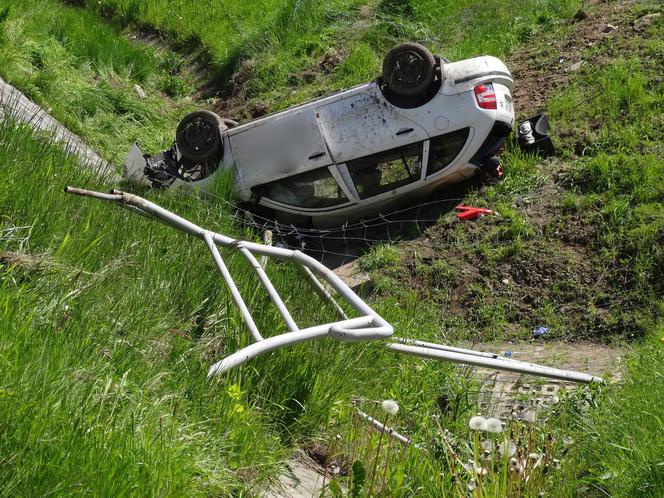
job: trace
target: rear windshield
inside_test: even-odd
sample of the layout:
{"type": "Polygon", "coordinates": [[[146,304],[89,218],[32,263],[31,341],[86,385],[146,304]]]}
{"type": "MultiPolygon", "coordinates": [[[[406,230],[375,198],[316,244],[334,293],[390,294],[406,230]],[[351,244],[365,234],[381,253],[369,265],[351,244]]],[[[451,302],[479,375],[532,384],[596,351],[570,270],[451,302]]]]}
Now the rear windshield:
{"type": "Polygon", "coordinates": [[[256,192],[265,197],[276,202],[297,207],[310,208],[323,208],[348,203],[348,199],[326,166],[315,170],[305,172],[268,183],[256,188],[256,192]]]}
{"type": "Polygon", "coordinates": [[[418,143],[376,154],[347,162],[347,167],[359,195],[361,199],[366,199],[411,183],[420,179],[422,168],[422,144],[418,143]]]}

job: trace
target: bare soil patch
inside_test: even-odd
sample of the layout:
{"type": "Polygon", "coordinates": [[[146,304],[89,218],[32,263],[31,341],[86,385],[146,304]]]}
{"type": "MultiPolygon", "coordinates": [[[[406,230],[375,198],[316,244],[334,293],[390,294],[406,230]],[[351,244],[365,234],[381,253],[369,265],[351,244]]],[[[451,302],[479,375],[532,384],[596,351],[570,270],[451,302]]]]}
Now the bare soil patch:
{"type": "Polygon", "coordinates": [[[606,40],[623,34],[626,30],[631,31],[635,26],[624,24],[624,15],[633,1],[608,1],[596,0],[590,2],[571,19],[565,21],[573,26],[566,37],[558,39],[551,39],[547,43],[548,50],[543,50],[541,43],[524,43],[521,48],[509,58],[508,65],[516,81],[515,89],[513,93],[515,109],[518,115],[531,115],[543,111],[550,96],[564,87],[570,79],[571,74],[587,63],[582,55],[585,50],[606,40]]]}

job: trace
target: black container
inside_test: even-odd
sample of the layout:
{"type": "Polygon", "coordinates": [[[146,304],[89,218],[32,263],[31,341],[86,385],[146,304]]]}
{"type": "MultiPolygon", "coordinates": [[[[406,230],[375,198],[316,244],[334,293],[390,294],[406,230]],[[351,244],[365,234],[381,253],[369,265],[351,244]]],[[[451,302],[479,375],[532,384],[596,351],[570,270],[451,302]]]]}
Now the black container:
{"type": "Polygon", "coordinates": [[[549,134],[550,128],[548,117],[543,112],[537,115],[519,123],[517,130],[517,137],[520,148],[527,152],[533,152],[545,157],[552,155],[555,151],[553,143],[549,134]],[[531,143],[527,143],[526,135],[521,133],[521,125],[527,122],[530,123],[531,132],[535,140],[531,143]]]}

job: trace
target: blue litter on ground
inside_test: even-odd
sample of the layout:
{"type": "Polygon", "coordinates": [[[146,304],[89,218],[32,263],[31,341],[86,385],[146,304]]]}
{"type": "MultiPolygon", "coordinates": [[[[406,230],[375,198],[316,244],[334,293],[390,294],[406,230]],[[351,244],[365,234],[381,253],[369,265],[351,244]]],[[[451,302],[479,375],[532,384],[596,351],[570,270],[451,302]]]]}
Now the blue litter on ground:
{"type": "Polygon", "coordinates": [[[536,327],[533,331],[533,338],[537,338],[544,335],[548,333],[550,329],[548,327],[544,326],[539,326],[541,327],[536,327]]]}

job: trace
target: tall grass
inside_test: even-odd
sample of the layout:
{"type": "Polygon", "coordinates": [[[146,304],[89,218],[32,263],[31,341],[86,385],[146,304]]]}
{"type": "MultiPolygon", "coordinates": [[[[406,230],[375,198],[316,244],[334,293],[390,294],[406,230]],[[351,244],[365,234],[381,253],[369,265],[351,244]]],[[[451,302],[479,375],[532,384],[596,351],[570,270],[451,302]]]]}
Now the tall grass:
{"type": "Polygon", "coordinates": [[[664,448],[662,441],[664,422],[662,415],[662,401],[664,397],[664,379],[662,375],[664,330],[660,326],[637,350],[627,362],[624,382],[614,387],[599,400],[599,409],[577,414],[559,425],[566,428],[574,443],[566,461],[561,478],[552,489],[561,496],[614,496],[619,497],[662,496],[664,492],[664,448]]]}
{"type": "MultiPolygon", "coordinates": [[[[405,427],[430,413],[442,388],[450,382],[451,367],[396,357],[378,344],[348,345],[329,340],[300,345],[247,364],[212,384],[204,380],[208,365],[247,343],[245,330],[203,244],[156,223],[101,203],[67,196],[61,190],[69,183],[103,190],[103,186],[77,169],[75,161],[26,128],[5,120],[0,121],[0,163],[4,180],[0,186],[0,210],[2,217],[0,248],[0,361],[3,373],[0,383],[0,495],[89,494],[102,496],[231,494],[259,488],[272,477],[293,443],[332,431],[339,420],[339,407],[350,406],[353,397],[373,399],[395,396],[412,412],[404,418],[405,427]],[[28,254],[39,262],[32,266],[20,260],[28,254]]],[[[233,226],[223,204],[215,205],[186,192],[150,193],[156,201],[202,225],[230,234],[253,237],[233,226]]],[[[331,319],[330,311],[311,298],[311,290],[284,264],[273,262],[267,268],[301,326],[331,319]]],[[[228,263],[262,331],[268,336],[284,329],[245,262],[229,256],[228,263]]],[[[461,405],[450,424],[461,424],[470,404],[461,405]]],[[[435,334],[428,323],[420,330],[422,338],[435,334]]]]}
{"type": "Polygon", "coordinates": [[[0,21],[0,75],[46,109],[106,158],[119,162],[134,141],[138,141],[148,151],[171,145],[176,121],[194,105],[183,98],[194,91],[192,76],[183,71],[183,58],[164,49],[134,42],[91,12],[49,0],[25,0],[10,2],[1,0],[0,9],[7,14],[0,21]],[[143,99],[134,89],[134,85],[140,85],[148,96],[143,99]]]}
{"type": "Polygon", "coordinates": [[[142,2],[131,0],[86,1],[90,9],[114,17],[129,25],[147,25],[168,35],[178,44],[205,48],[223,86],[234,71],[241,71],[242,98],[261,101],[272,110],[280,109],[316,95],[367,81],[379,75],[382,57],[395,44],[402,41],[419,41],[452,60],[483,54],[504,56],[520,43],[528,40],[563,17],[569,17],[581,6],[577,0],[552,1],[524,0],[517,2],[502,0],[489,5],[473,1],[385,0],[374,2],[358,0],[336,0],[329,2],[269,0],[243,5],[236,2],[216,2],[210,6],[187,0],[153,0],[142,2]]]}

